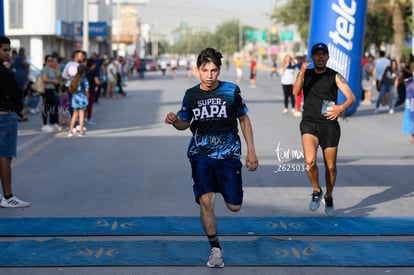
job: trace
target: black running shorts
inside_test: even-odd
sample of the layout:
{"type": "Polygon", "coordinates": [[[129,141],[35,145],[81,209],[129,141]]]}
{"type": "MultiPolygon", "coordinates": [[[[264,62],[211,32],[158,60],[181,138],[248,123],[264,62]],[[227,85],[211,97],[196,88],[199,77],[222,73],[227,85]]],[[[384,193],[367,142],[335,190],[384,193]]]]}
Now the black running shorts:
{"type": "Polygon", "coordinates": [[[329,147],[338,147],[339,142],[341,133],[339,122],[335,121],[327,123],[317,122],[302,120],[300,126],[301,135],[310,134],[315,136],[319,139],[319,144],[323,149],[329,147]]]}

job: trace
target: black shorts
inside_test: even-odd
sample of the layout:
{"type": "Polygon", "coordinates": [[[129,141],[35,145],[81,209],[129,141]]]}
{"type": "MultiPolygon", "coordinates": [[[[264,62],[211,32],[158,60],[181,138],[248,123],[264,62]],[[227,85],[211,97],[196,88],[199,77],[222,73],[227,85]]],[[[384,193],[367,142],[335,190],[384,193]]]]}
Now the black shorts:
{"type": "Polygon", "coordinates": [[[338,147],[339,142],[341,133],[340,126],[338,122],[336,121],[325,123],[302,120],[300,126],[301,135],[310,134],[315,136],[319,139],[319,144],[323,149],[329,147],[338,147]]]}
{"type": "Polygon", "coordinates": [[[211,192],[217,193],[221,193],[226,202],[235,205],[241,205],[243,198],[243,190],[241,170],[243,165],[239,159],[215,159],[207,157],[202,154],[198,154],[190,157],[191,167],[192,167],[193,187],[196,202],[199,203],[199,199],[201,195],[211,192]]]}

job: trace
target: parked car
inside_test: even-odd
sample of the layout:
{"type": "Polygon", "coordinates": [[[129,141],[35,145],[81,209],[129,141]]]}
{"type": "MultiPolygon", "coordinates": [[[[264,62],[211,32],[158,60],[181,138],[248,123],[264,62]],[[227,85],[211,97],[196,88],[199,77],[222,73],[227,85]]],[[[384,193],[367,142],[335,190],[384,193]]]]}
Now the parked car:
{"type": "Polygon", "coordinates": [[[153,58],[148,57],[141,59],[141,62],[144,62],[145,64],[146,71],[155,71],[159,68],[157,68],[157,63],[155,59],[153,58]]]}

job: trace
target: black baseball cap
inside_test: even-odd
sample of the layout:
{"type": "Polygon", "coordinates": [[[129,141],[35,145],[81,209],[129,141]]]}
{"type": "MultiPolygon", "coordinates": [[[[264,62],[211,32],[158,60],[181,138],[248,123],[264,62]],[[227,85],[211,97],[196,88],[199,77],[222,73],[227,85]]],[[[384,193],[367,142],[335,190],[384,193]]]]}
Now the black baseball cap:
{"type": "Polygon", "coordinates": [[[316,51],[321,50],[322,50],[326,53],[329,54],[329,51],[327,45],[323,43],[317,43],[313,45],[311,51],[312,56],[316,51]]]}

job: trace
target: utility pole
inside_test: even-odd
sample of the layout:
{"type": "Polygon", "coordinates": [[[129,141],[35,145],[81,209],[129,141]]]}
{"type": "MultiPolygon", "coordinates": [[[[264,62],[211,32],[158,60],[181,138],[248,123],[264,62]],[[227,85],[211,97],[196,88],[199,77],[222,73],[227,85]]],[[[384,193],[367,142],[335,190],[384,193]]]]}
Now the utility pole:
{"type": "Polygon", "coordinates": [[[5,34],[4,25],[4,5],[3,0],[0,0],[0,35],[4,35],[5,34]]]}
{"type": "Polygon", "coordinates": [[[83,0],[83,25],[82,46],[82,50],[88,53],[89,45],[89,0],[83,0]]]}
{"type": "Polygon", "coordinates": [[[239,50],[241,54],[242,51],[243,43],[243,39],[242,26],[240,18],[239,21],[239,40],[238,38],[239,42],[239,50]]]}
{"type": "Polygon", "coordinates": [[[119,53],[120,47],[120,39],[121,33],[120,26],[121,28],[120,13],[121,15],[120,6],[120,0],[117,0],[117,54],[119,53]]]}

